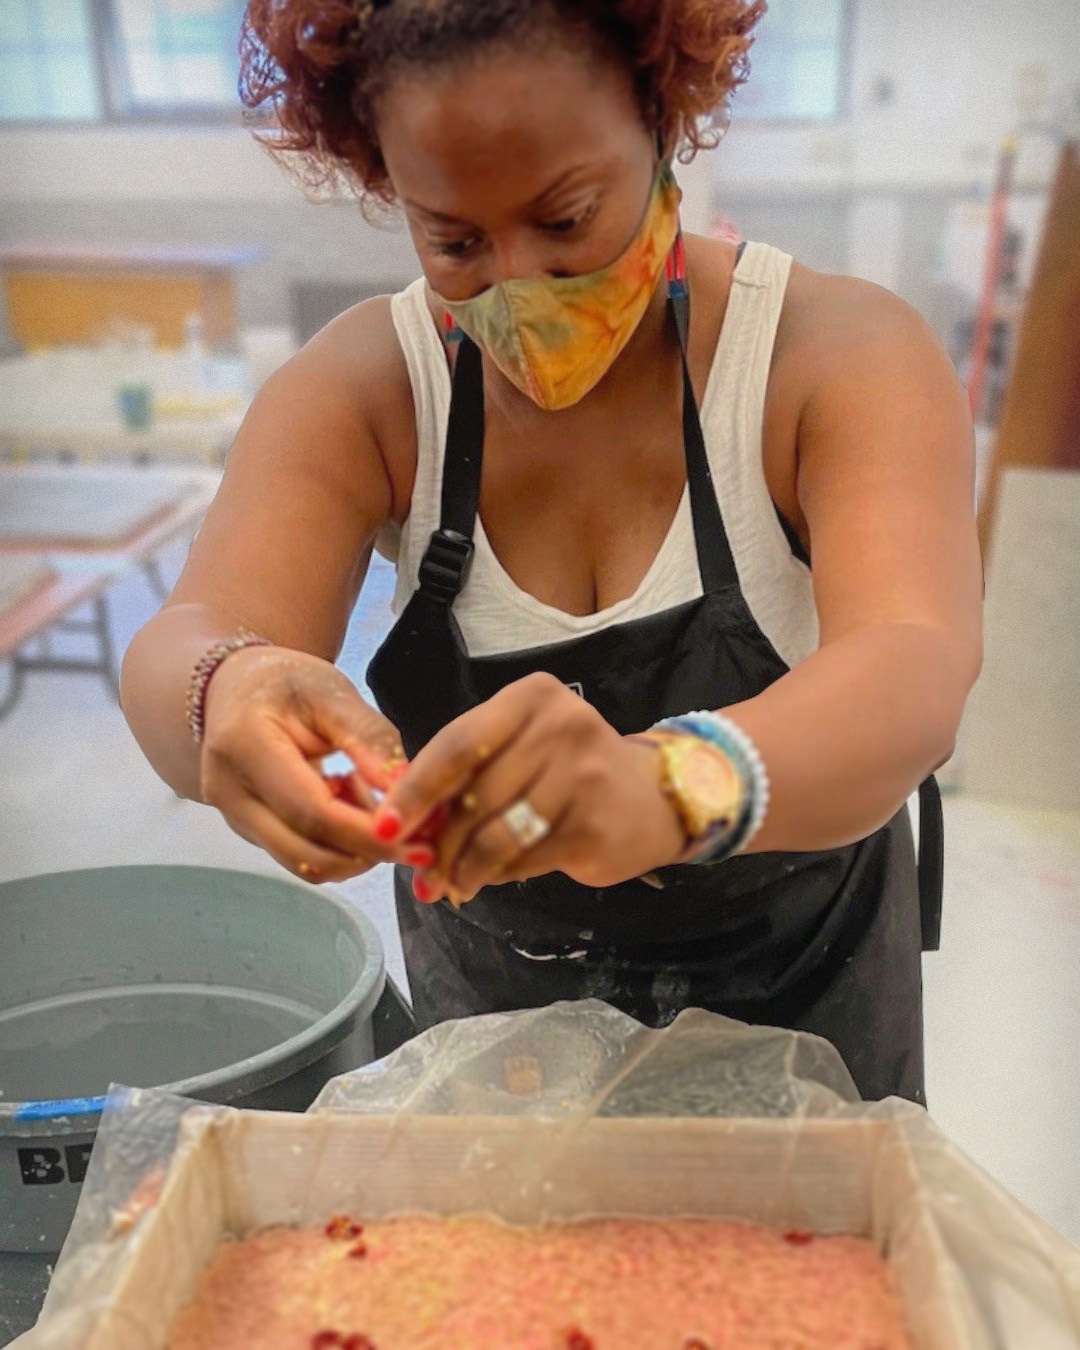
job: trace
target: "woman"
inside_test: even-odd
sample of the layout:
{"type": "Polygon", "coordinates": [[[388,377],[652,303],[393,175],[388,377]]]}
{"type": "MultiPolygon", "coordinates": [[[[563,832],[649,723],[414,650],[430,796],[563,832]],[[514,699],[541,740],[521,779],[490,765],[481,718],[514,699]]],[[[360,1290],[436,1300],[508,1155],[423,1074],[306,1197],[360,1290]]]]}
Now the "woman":
{"type": "Polygon", "coordinates": [[[929,329],[907,306],[869,284],[814,273],[768,246],[678,237],[672,153],[707,144],[745,65],[760,0],[396,0],[377,4],[252,0],[244,56],[248,103],[275,99],[285,149],[317,173],[346,173],[373,197],[401,204],[424,275],[402,294],[360,304],[330,324],[259,392],[233,447],[223,485],[170,602],[136,638],[124,667],[124,710],[153,765],[178,792],[216,805],[233,829],[309,880],[337,881],[389,860],[418,1022],[595,994],[656,1025],[689,1004],[830,1037],[866,1097],[923,1095],[919,894],[905,799],[948,755],[980,658],[981,575],[972,516],[972,438],[963,392],[929,329]],[[377,712],[333,666],[375,542],[398,561],[397,622],[368,672],[377,712]],[[343,749],[356,767],[345,792],[319,772],[322,757],[343,749]]]}

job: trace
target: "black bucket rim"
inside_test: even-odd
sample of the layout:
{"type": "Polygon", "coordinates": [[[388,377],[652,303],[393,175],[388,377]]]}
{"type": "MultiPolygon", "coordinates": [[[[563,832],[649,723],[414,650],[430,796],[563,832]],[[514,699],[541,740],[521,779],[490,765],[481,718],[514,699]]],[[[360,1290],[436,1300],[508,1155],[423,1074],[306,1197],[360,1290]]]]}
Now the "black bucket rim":
{"type": "MultiPolygon", "coordinates": [[[[310,886],[290,877],[240,869],[191,864],[146,864],[138,863],[34,873],[0,882],[0,895],[5,887],[28,882],[109,873],[195,873],[244,877],[276,885],[303,895],[307,902],[328,904],[352,928],[362,951],[378,959],[366,962],[355,985],[333,1008],[303,1030],[265,1050],[206,1073],[168,1083],[149,1085],[139,1089],[214,1102],[213,1093],[229,1082],[235,1089],[222,1104],[246,1091],[271,1085],[310,1064],[343,1040],[355,1025],[374,1010],[386,982],[385,953],[378,929],[362,911],[347,902],[334,886],[310,886]]],[[[94,1131],[113,1090],[130,1085],[111,1084],[108,1092],[94,1097],[0,1102],[0,1128],[10,1125],[49,1132],[49,1127],[63,1120],[65,1134],[81,1123],[86,1131],[94,1131]]]]}

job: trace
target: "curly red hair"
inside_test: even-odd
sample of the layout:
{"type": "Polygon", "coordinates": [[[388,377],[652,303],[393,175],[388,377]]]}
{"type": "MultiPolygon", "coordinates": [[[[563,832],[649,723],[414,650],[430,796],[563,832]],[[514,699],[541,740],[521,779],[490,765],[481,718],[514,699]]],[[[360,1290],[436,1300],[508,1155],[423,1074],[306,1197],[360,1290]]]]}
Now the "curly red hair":
{"type": "Polygon", "coordinates": [[[314,187],[345,180],[365,195],[390,203],[393,196],[376,133],[375,105],[393,78],[404,70],[453,62],[494,43],[585,39],[597,53],[623,61],[633,73],[644,117],[670,143],[679,144],[681,159],[716,144],[726,127],[730,95],[748,76],[752,31],[766,9],[765,0],[249,0],[241,37],[241,99],[250,110],[271,104],[277,128],[262,143],[314,187]]]}

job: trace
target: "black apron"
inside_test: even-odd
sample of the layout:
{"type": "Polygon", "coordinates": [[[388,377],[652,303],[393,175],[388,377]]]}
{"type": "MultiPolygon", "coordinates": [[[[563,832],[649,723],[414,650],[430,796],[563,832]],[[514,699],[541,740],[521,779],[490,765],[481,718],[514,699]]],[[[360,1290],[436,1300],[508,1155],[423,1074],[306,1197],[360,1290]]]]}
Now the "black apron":
{"type": "MultiPolygon", "coordinates": [[[[862,843],[826,852],[755,854],[703,866],[673,865],[654,875],[663,888],[640,879],[597,890],[555,873],[523,883],[489,886],[464,907],[419,904],[412,894],[410,869],[398,867],[395,878],[397,909],[414,1009],[420,1029],[450,1018],[546,1005],[557,1000],[598,997],[652,1026],[666,1025],[684,1007],[703,1007],[744,1021],[817,1032],[838,1047],[864,1099],[896,1094],[924,1102],[920,949],[935,947],[941,892],[941,803],[931,782],[923,787],[918,872],[907,809],[862,843]]],[[[439,527],[430,538],[414,595],[369,665],[368,682],[382,711],[398,727],[410,758],[446,724],[518,679],[542,669],[572,686],[621,734],[639,733],[663,717],[702,708],[721,709],[756,696],[789,669],[756,623],[743,596],[717,501],[687,366],[688,298],[684,291],[669,300],[683,355],[683,434],[702,597],[678,607],[567,641],[503,655],[470,658],[453,612],[472,554],[485,431],[481,351],[462,337],[454,370],[439,527]]]]}

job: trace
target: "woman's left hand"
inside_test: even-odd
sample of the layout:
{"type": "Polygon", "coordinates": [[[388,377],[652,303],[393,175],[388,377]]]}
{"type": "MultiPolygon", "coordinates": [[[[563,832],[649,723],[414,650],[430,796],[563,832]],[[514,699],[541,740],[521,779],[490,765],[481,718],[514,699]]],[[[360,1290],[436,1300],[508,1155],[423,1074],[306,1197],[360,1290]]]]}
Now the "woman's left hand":
{"type": "Polygon", "coordinates": [[[442,817],[434,844],[438,856],[432,872],[416,877],[417,898],[431,902],[446,894],[457,901],[472,897],[483,885],[520,880],[559,871],[588,886],[603,888],[675,862],[686,843],[677,813],[662,791],[655,747],[617,733],[597,711],[553,676],[538,672],[504,688],[484,704],[455,719],[428,743],[385,796],[376,821],[382,838],[407,839],[426,823],[442,817]],[[539,842],[525,848],[504,818],[505,811],[523,800],[551,829],[539,842]]]}

